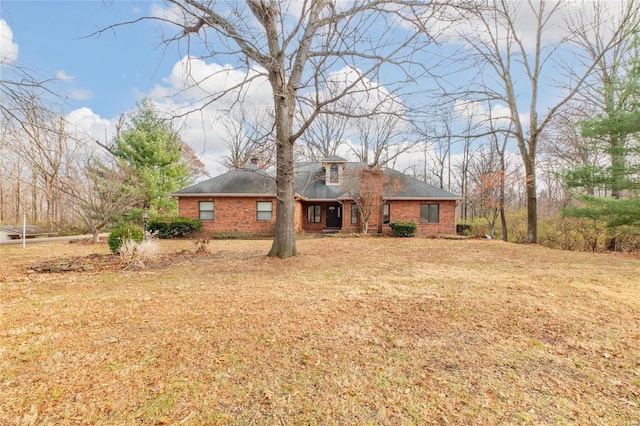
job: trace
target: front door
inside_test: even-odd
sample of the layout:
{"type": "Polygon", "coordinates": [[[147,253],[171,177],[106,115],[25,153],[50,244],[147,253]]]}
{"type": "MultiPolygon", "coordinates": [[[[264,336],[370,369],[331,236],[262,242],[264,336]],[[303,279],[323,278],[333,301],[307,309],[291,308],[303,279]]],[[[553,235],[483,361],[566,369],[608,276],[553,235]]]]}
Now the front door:
{"type": "Polygon", "coordinates": [[[326,222],[326,228],[341,228],[342,221],[341,206],[339,205],[327,205],[326,222]]]}

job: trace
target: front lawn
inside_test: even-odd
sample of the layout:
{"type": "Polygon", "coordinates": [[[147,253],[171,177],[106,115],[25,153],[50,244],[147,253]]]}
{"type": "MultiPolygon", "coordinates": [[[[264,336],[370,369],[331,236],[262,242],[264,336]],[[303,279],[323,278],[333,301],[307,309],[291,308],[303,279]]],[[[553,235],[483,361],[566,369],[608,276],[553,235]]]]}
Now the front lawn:
{"type": "Polygon", "coordinates": [[[640,258],[633,256],[568,252],[495,241],[326,237],[298,241],[299,257],[283,260],[266,257],[271,241],[211,241],[208,255],[184,255],[196,248],[190,241],[159,241],[164,257],[144,271],[97,267],[83,272],[26,273],[36,261],[108,253],[107,245],[52,243],[1,247],[0,424],[70,424],[105,425],[140,424],[203,425],[230,424],[278,425],[447,424],[559,424],[638,425],[640,417],[640,258]]]}

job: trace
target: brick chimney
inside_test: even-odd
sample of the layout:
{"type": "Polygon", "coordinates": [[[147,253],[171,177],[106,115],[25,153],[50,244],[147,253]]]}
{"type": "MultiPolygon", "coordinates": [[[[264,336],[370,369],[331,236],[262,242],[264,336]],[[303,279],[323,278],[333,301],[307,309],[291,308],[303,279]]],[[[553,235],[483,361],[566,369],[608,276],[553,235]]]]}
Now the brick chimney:
{"type": "Polygon", "coordinates": [[[256,157],[251,157],[249,161],[249,164],[245,167],[248,169],[256,170],[260,167],[258,167],[259,159],[256,157]]]}

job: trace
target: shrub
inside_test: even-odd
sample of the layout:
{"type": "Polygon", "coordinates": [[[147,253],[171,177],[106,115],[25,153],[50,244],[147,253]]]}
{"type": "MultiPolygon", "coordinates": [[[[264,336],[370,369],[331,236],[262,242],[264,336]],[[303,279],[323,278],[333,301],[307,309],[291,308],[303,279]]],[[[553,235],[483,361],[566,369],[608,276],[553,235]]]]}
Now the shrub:
{"type": "Polygon", "coordinates": [[[117,253],[123,244],[127,240],[132,240],[138,243],[142,242],[144,238],[144,231],[140,227],[131,225],[123,225],[113,229],[109,235],[108,242],[109,248],[112,253],[117,253]]]}
{"type": "Polygon", "coordinates": [[[523,244],[527,243],[527,214],[526,210],[522,209],[515,211],[507,212],[507,223],[508,241],[514,243],[523,244]]]}
{"type": "Polygon", "coordinates": [[[157,232],[157,237],[166,239],[171,238],[184,238],[189,237],[202,232],[202,224],[199,220],[182,217],[172,217],[170,218],[160,218],[152,220],[148,222],[148,228],[149,232],[157,232]]]}
{"type": "Polygon", "coordinates": [[[392,222],[388,225],[392,228],[394,236],[399,237],[411,237],[415,236],[417,229],[416,223],[409,221],[395,221],[397,222],[392,222]]]}
{"type": "Polygon", "coordinates": [[[469,223],[460,223],[456,224],[456,233],[459,235],[471,236],[473,231],[473,225],[469,223]]]}
{"type": "Polygon", "coordinates": [[[126,239],[118,250],[118,252],[123,259],[126,265],[126,269],[145,269],[147,264],[157,257],[159,248],[156,240],[152,238],[148,238],[141,242],[137,242],[132,239],[126,239]]]}

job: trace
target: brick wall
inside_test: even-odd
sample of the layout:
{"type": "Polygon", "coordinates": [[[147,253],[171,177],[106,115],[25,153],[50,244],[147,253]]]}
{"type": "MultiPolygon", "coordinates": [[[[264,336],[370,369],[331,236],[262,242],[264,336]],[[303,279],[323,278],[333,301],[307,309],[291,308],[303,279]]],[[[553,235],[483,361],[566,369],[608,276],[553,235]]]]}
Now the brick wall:
{"type": "MultiPolygon", "coordinates": [[[[203,232],[211,234],[224,233],[273,234],[276,214],[276,200],[272,197],[184,197],[179,199],[179,214],[186,217],[198,219],[199,207],[198,201],[214,201],[214,221],[202,220],[203,232]],[[256,201],[273,201],[273,215],[270,222],[258,222],[256,216],[256,201]]],[[[424,236],[434,236],[444,234],[455,234],[455,216],[456,200],[446,201],[389,200],[390,208],[390,221],[397,221],[405,220],[414,222],[418,225],[417,234],[424,236]],[[420,223],[420,204],[432,204],[436,203],[440,205],[439,212],[439,223],[420,223]]],[[[307,223],[306,203],[296,202],[295,219],[295,231],[320,232],[326,227],[326,204],[322,208],[322,223],[307,223]]],[[[351,201],[344,201],[342,211],[342,230],[349,232],[361,232],[361,224],[351,225],[350,221],[351,209],[351,201]]],[[[369,223],[369,233],[373,234],[378,232],[378,224],[381,219],[381,214],[373,214],[369,223]]],[[[390,235],[392,231],[388,225],[382,225],[382,232],[390,235]]]]}
{"type": "MultiPolygon", "coordinates": [[[[361,227],[359,215],[358,218],[358,223],[354,224],[351,224],[351,210],[354,203],[351,201],[343,201],[343,220],[342,224],[343,224],[342,230],[348,232],[356,233],[357,232],[361,232],[361,227]]],[[[371,227],[370,230],[371,233],[371,227]]]]}
{"type": "MultiPolygon", "coordinates": [[[[455,212],[456,208],[456,200],[429,201],[411,200],[389,200],[390,208],[390,221],[411,221],[417,223],[417,234],[424,236],[433,236],[445,234],[456,234],[455,224],[456,216],[455,212]],[[439,223],[420,223],[420,204],[439,204],[439,223]]],[[[386,235],[392,233],[391,228],[387,225],[383,225],[383,231],[386,235]]]]}
{"type": "Polygon", "coordinates": [[[303,207],[302,203],[299,201],[295,201],[295,207],[294,220],[295,232],[302,232],[304,229],[304,225],[306,221],[306,211],[303,207]]]}
{"type": "Polygon", "coordinates": [[[179,199],[179,215],[190,218],[198,219],[199,215],[199,201],[214,201],[214,221],[202,220],[203,232],[208,234],[231,233],[273,234],[276,214],[276,201],[274,197],[183,197],[179,199]],[[256,206],[258,201],[273,201],[273,213],[271,221],[266,222],[257,220],[256,206]]]}
{"type": "MultiPolygon", "coordinates": [[[[296,217],[297,231],[303,231],[313,233],[320,233],[326,228],[327,214],[327,207],[330,205],[337,205],[337,202],[326,203],[320,202],[298,202],[296,208],[297,215],[296,217]],[[321,222],[308,222],[308,205],[321,205],[321,222]]],[[[346,214],[343,207],[342,218],[343,228],[346,219],[348,221],[345,215],[346,214]]]]}

